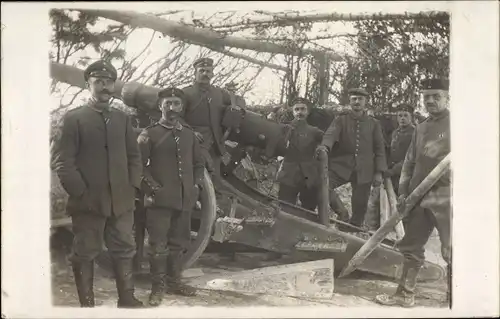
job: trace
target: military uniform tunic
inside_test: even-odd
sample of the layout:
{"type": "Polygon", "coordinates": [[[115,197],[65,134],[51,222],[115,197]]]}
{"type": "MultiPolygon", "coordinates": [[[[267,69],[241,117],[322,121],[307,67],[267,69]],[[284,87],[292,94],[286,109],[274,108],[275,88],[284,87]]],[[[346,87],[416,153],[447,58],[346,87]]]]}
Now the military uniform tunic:
{"type": "MultiPolygon", "coordinates": [[[[353,190],[351,199],[352,205],[352,215],[350,221],[351,224],[359,226],[363,223],[367,208],[368,199],[373,178],[376,172],[384,172],[387,168],[385,145],[381,127],[379,121],[372,117],[365,114],[358,117],[352,112],[347,114],[341,115],[334,119],[324,135],[322,144],[330,150],[329,157],[330,187],[334,189],[350,181],[353,190]]],[[[331,197],[336,195],[331,191],[331,197]]]]}
{"type": "Polygon", "coordinates": [[[414,126],[410,124],[406,127],[399,127],[392,132],[390,147],[389,158],[388,156],[389,169],[391,172],[391,179],[394,187],[397,192],[398,189],[400,176],[404,160],[408,149],[410,145],[414,130],[414,126]]]}
{"type": "Polygon", "coordinates": [[[304,121],[292,124],[289,141],[284,157],[282,169],[279,173],[278,180],[280,184],[279,199],[296,204],[297,195],[300,194],[301,203],[303,207],[310,210],[314,210],[317,204],[319,168],[319,163],[315,156],[315,149],[322,140],[323,132],[319,129],[308,124],[304,121]]]}
{"type": "Polygon", "coordinates": [[[110,253],[117,257],[133,257],[135,250],[132,235],[135,188],[139,188],[142,169],[139,149],[130,119],[125,113],[113,108],[100,111],[88,104],[67,112],[63,119],[62,133],[59,143],[54,148],[55,154],[53,164],[62,186],[69,195],[67,206],[67,213],[72,216],[74,239],[73,259],[92,260],[99,254],[105,241],[110,253]]]}
{"type": "Polygon", "coordinates": [[[185,122],[191,126],[194,130],[203,134],[204,142],[202,146],[211,149],[212,143],[215,144],[215,154],[219,155],[223,155],[225,151],[224,143],[222,140],[223,134],[221,124],[224,112],[227,106],[231,105],[231,100],[228,92],[224,90],[211,85],[195,84],[187,87],[183,89],[186,96],[186,108],[184,118],[185,122]]]}
{"type": "Polygon", "coordinates": [[[190,240],[190,213],[197,199],[196,185],[202,185],[204,168],[198,141],[192,130],[178,122],[176,126],[170,126],[161,120],[154,125],[143,130],[138,139],[144,167],[143,190],[147,196],[152,196],[153,202],[146,210],[146,226],[149,236],[149,254],[155,256],[168,254],[168,249],[179,251],[186,248],[190,240]],[[156,186],[160,188],[153,193],[151,186],[156,186]]]}
{"type": "MultiPolygon", "coordinates": [[[[404,254],[406,261],[421,266],[425,260],[424,247],[435,226],[440,236],[443,259],[450,263],[451,253],[451,174],[448,172],[440,178],[409,215],[405,235],[399,246],[400,251],[404,254]]],[[[431,116],[416,126],[403,166],[400,179],[399,194],[409,195],[441,161],[450,151],[450,126],[449,111],[447,110],[436,116],[431,116]]]]}

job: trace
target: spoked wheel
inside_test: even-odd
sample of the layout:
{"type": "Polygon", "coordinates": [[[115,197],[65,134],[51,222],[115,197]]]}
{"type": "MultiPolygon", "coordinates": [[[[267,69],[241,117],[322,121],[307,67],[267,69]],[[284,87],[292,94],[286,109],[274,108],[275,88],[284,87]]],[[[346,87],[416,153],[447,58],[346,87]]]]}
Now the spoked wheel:
{"type": "MultiPolygon", "coordinates": [[[[181,261],[183,269],[189,268],[202,254],[208,245],[212,234],[212,230],[216,217],[216,205],[215,190],[209,174],[207,170],[205,170],[204,175],[203,188],[200,194],[201,211],[199,215],[199,220],[197,220],[192,224],[199,225],[192,234],[192,238],[190,247],[182,256],[181,261]]],[[[110,255],[106,250],[97,257],[96,261],[97,265],[108,274],[112,274],[112,265],[110,255]]],[[[140,268],[136,270],[136,275],[149,275],[149,264],[147,256],[147,240],[145,240],[145,247],[139,261],[140,268]]]]}

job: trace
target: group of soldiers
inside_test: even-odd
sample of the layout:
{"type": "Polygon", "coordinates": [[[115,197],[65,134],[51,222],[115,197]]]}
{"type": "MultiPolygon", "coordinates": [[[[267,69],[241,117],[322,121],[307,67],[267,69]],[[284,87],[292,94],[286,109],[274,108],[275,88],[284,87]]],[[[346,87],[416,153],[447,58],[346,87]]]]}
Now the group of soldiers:
{"type": "MultiPolygon", "coordinates": [[[[93,287],[94,261],[105,243],[111,256],[118,294],[118,307],[137,308],[145,305],[134,296],[133,261],[136,251],[133,235],[135,199],[139,197],[146,210],[146,226],[149,236],[149,259],[152,284],[148,302],[151,307],[160,305],[165,292],[187,296],[195,295],[196,289],[182,283],[180,259],[190,240],[190,213],[203,190],[204,168],[211,172],[215,185],[220,178],[221,163],[228,164],[229,157],[220,123],[227,107],[245,108],[244,99],[235,95],[234,85],[222,89],[211,84],[214,68],[213,59],[203,58],[194,62],[195,74],[194,84],[183,89],[173,87],[162,89],[158,95],[158,107],[161,112],[161,119],[138,132],[133,127],[131,119],[124,113],[109,106],[117,77],[116,68],[104,61],[93,62],[83,73],[91,97],[86,104],[70,111],[63,117],[62,136],[53,149],[53,164],[63,187],[69,196],[67,210],[72,219],[74,238],[71,262],[81,307],[95,307],[93,287]]],[[[422,93],[429,118],[415,128],[412,123],[413,108],[403,104],[398,111],[399,128],[393,133],[390,151],[387,155],[380,122],[367,114],[366,106],[369,95],[364,89],[349,89],[350,111],[335,118],[325,130],[307,123],[314,105],[300,96],[289,102],[294,115],[285,141],[287,149],[278,178],[280,185],[279,198],[295,204],[298,196],[304,208],[315,210],[318,200],[319,175],[317,155],[321,150],[329,154],[330,205],[342,220],[359,227],[364,221],[371,184],[381,184],[384,177],[390,177],[398,187],[400,204],[449,151],[448,85],[446,80],[432,80],[423,81],[422,93]],[[352,217],[343,207],[334,189],[346,183],[352,184],[352,217]]],[[[443,256],[448,263],[451,258],[449,175],[433,188],[405,222],[406,235],[399,246],[405,257],[405,266],[397,292],[392,296],[378,296],[377,301],[386,304],[413,305],[417,274],[424,261],[424,246],[434,227],[438,228],[442,244],[443,256]]]]}
{"type": "MultiPolygon", "coordinates": [[[[397,107],[397,115],[398,127],[392,132],[390,143],[386,143],[380,121],[369,115],[367,111],[368,92],[364,89],[354,88],[349,90],[350,111],[336,117],[324,132],[307,121],[313,107],[307,100],[299,98],[291,102],[293,118],[289,123],[292,128],[282,166],[277,178],[280,183],[279,196],[281,200],[296,204],[298,195],[302,207],[314,211],[319,201],[319,162],[315,159],[321,151],[329,153],[329,166],[330,206],[341,220],[359,229],[364,224],[371,187],[380,187],[384,178],[390,179],[398,196],[398,210],[401,211],[407,197],[450,152],[450,139],[448,79],[429,79],[421,82],[421,95],[429,117],[415,126],[415,109],[407,104],[402,104],[397,107]],[[351,205],[353,213],[349,216],[335,189],[349,182],[352,187],[351,205]]],[[[434,229],[438,230],[441,243],[442,257],[448,265],[448,282],[451,275],[451,184],[450,173],[446,173],[423,198],[403,221],[405,235],[397,246],[404,256],[403,270],[396,293],[392,295],[381,295],[376,297],[377,302],[386,305],[413,306],[418,274],[425,260],[424,248],[434,229]]],[[[353,228],[338,227],[346,232],[353,228]]]]}

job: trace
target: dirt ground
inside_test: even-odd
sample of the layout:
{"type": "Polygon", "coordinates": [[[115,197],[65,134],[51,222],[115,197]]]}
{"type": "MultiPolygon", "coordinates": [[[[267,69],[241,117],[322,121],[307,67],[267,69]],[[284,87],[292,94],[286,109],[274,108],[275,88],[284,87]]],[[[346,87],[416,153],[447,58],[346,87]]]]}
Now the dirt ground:
{"type": "MultiPolygon", "coordinates": [[[[391,293],[396,288],[396,284],[384,278],[378,278],[370,274],[354,272],[349,278],[335,279],[334,284],[334,294],[333,298],[326,300],[285,297],[269,295],[245,294],[227,291],[220,291],[201,289],[196,297],[183,297],[166,295],[162,307],[174,306],[206,306],[211,307],[266,306],[315,306],[357,307],[361,306],[382,307],[372,301],[376,294],[384,292],[391,293]]],[[[277,261],[266,261],[266,253],[238,253],[235,261],[211,252],[202,256],[190,269],[185,271],[184,275],[188,282],[200,275],[213,274],[224,272],[237,272],[242,270],[296,262],[285,257],[277,261]]],[[[79,306],[76,291],[70,266],[67,260],[67,254],[61,250],[52,250],[52,264],[53,302],[54,306],[64,306],[75,307],[79,306]]],[[[416,303],[418,307],[429,307],[440,308],[447,307],[446,296],[446,284],[442,281],[427,283],[420,283],[416,303]]],[[[114,280],[97,266],[94,285],[97,306],[115,307],[117,298],[114,280]]],[[[150,285],[147,278],[136,278],[136,296],[146,303],[150,285]]],[[[434,235],[428,243],[428,259],[443,264],[439,256],[439,239],[434,235]]]]}

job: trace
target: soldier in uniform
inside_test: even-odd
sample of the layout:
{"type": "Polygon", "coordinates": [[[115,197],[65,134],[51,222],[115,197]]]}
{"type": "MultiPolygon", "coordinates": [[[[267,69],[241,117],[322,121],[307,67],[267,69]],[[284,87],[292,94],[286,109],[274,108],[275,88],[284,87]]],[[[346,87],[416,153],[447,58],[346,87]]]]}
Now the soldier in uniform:
{"type": "MultiPolygon", "coordinates": [[[[398,123],[398,127],[392,133],[387,152],[388,158],[388,168],[384,174],[384,178],[391,178],[392,184],[397,195],[400,175],[406,152],[410,144],[414,129],[413,118],[414,108],[407,104],[402,104],[396,107],[396,116],[398,123]]],[[[365,218],[365,223],[369,229],[376,231],[380,226],[380,206],[376,206],[376,208],[367,214],[365,218]]],[[[379,201],[376,202],[378,205],[379,201]]]]}
{"type": "Polygon", "coordinates": [[[384,173],[385,177],[391,178],[394,188],[397,193],[401,171],[405,157],[407,151],[411,141],[415,127],[413,124],[413,120],[414,108],[407,104],[402,104],[397,107],[397,114],[398,128],[392,132],[388,160],[388,170],[384,173]]]}
{"type": "Polygon", "coordinates": [[[317,205],[319,191],[318,187],[319,165],[315,157],[315,150],[321,141],[324,133],[319,129],[308,124],[306,119],[312,106],[310,102],[300,97],[292,100],[294,120],[291,124],[290,131],[287,143],[287,148],[284,157],[282,169],[278,175],[278,181],[280,184],[278,198],[295,205],[297,200],[297,195],[300,194],[301,203],[304,208],[314,211],[317,205]]]}
{"type": "Polygon", "coordinates": [[[103,61],[98,61],[88,66],[84,73],[86,84],[91,94],[88,103],[66,113],[63,120],[61,138],[57,147],[54,166],[63,187],[68,194],[67,212],[72,218],[74,238],[71,260],[80,303],[82,307],[94,307],[93,279],[94,275],[94,260],[101,251],[104,241],[112,258],[118,293],[118,307],[143,307],[142,303],[134,297],[134,287],[132,275],[132,259],[135,253],[135,244],[133,239],[134,207],[135,191],[139,188],[142,169],[140,153],[130,117],[121,111],[110,107],[109,101],[113,93],[117,72],[111,64],[103,61]]]}
{"type": "MultiPolygon", "coordinates": [[[[425,246],[435,226],[440,236],[442,257],[448,263],[448,284],[450,284],[451,264],[451,171],[443,175],[408,216],[404,237],[398,245],[399,249],[404,256],[403,269],[397,290],[393,296],[384,294],[376,296],[376,301],[384,305],[395,305],[409,307],[414,305],[415,290],[418,274],[425,260],[425,246]]],[[[399,194],[398,203],[401,208],[405,199],[441,161],[450,151],[450,126],[449,109],[448,80],[438,79],[422,80],[421,87],[424,103],[429,116],[426,120],[416,126],[412,139],[403,164],[399,185],[399,194]]]]}
{"type": "Polygon", "coordinates": [[[225,85],[225,89],[229,92],[230,96],[232,95],[234,99],[233,103],[232,104],[239,107],[243,109],[246,109],[246,102],[244,98],[236,93],[237,89],[238,89],[237,85],[233,80],[225,85]]]}
{"type": "Polygon", "coordinates": [[[146,195],[145,205],[146,209],[146,226],[149,236],[149,252],[152,286],[149,301],[150,306],[157,306],[161,304],[165,287],[170,293],[193,297],[195,289],[180,282],[181,271],[180,258],[183,251],[190,242],[190,213],[195,204],[202,186],[204,166],[199,143],[193,130],[179,121],[182,114],[185,97],[181,89],[173,88],[168,88],[159,92],[159,105],[163,117],[155,124],[145,129],[138,138],[144,169],[142,184],[143,190],[146,195]]]}
{"type": "Polygon", "coordinates": [[[201,58],[194,62],[193,66],[195,69],[195,83],[183,89],[186,97],[185,113],[184,118],[185,122],[193,128],[201,142],[202,152],[206,161],[207,169],[215,176],[214,183],[217,184],[220,178],[220,171],[221,161],[227,164],[230,158],[228,153],[225,148],[225,141],[223,141],[223,135],[221,123],[224,111],[227,107],[231,105],[231,97],[227,91],[218,87],[211,85],[210,82],[214,74],[214,61],[209,58],[201,58]]]}
{"type": "Polygon", "coordinates": [[[383,174],[387,168],[384,139],[379,121],[366,114],[366,105],[368,94],[364,89],[349,89],[350,109],[348,113],[335,118],[325,133],[321,144],[318,149],[322,149],[329,152],[329,180],[331,189],[330,196],[330,204],[334,211],[339,213],[341,219],[346,220],[345,212],[338,208],[340,200],[334,189],[350,181],[352,188],[352,215],[348,223],[358,227],[362,226],[365,216],[372,182],[376,185],[381,183],[383,174]]]}

